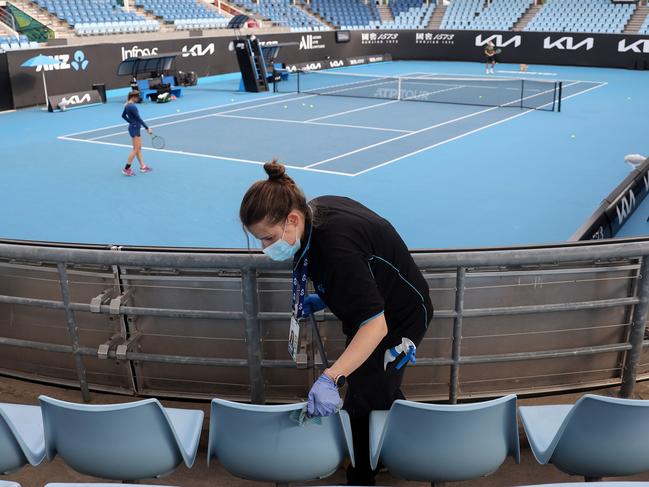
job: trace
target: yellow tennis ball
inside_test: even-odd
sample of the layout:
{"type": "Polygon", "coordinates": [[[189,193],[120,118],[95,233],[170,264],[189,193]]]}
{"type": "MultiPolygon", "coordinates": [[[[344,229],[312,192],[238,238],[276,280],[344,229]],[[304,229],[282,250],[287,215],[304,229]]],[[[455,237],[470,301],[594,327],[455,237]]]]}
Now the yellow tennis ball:
{"type": "Polygon", "coordinates": [[[575,134],[571,134],[571,138],[574,138],[572,139],[576,138],[576,135],[575,134]]]}
{"type": "Polygon", "coordinates": [[[180,111],[180,109],[176,109],[176,112],[179,113],[180,111]]]}

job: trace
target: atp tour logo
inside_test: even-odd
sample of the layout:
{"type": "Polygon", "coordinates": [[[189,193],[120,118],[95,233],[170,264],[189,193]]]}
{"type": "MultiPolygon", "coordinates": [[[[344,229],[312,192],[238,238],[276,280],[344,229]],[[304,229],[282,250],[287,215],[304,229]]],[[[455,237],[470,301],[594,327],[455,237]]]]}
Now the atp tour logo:
{"type": "Polygon", "coordinates": [[[141,57],[148,56],[154,56],[158,54],[158,47],[148,48],[141,48],[135,45],[128,49],[123,46],[121,48],[121,55],[122,61],[131,58],[141,57]]]}
{"type": "Polygon", "coordinates": [[[86,60],[85,54],[81,49],[74,52],[72,58],[72,62],[70,62],[71,56],[68,54],[59,54],[51,56],[58,61],[58,64],[48,65],[39,65],[35,68],[37,72],[46,71],[72,70],[77,71],[82,71],[86,70],[89,64],[88,58],[86,60]]]}
{"type": "Polygon", "coordinates": [[[505,36],[498,34],[488,36],[484,39],[482,34],[475,37],[475,45],[479,47],[484,46],[490,42],[491,42],[497,47],[507,47],[511,46],[517,48],[521,45],[522,41],[522,37],[519,35],[514,35],[505,40],[505,36]]]}
{"type": "Polygon", "coordinates": [[[322,41],[322,35],[306,34],[308,35],[302,35],[299,45],[299,50],[309,50],[325,48],[325,45],[322,41]]]}
{"type": "Polygon", "coordinates": [[[454,45],[454,40],[455,34],[434,34],[431,32],[417,32],[415,38],[415,44],[440,45],[454,45]]]}
{"type": "Polygon", "coordinates": [[[398,44],[399,40],[399,33],[382,33],[378,34],[373,32],[371,33],[361,33],[361,44],[398,44]]]}
{"type": "Polygon", "coordinates": [[[626,52],[645,53],[645,54],[649,53],[649,39],[638,40],[627,45],[627,39],[624,39],[618,42],[618,52],[626,52]]]}
{"type": "Polygon", "coordinates": [[[586,50],[591,50],[594,46],[594,38],[588,37],[579,42],[575,42],[575,38],[568,36],[563,36],[553,41],[551,36],[549,36],[544,39],[543,47],[547,50],[551,49],[566,50],[578,50],[583,48],[586,50]]]}
{"type": "Polygon", "coordinates": [[[215,47],[214,43],[210,43],[206,45],[200,44],[195,44],[190,47],[186,45],[181,49],[182,53],[182,57],[191,57],[189,56],[200,57],[210,55],[214,55],[215,51],[215,47]]]}

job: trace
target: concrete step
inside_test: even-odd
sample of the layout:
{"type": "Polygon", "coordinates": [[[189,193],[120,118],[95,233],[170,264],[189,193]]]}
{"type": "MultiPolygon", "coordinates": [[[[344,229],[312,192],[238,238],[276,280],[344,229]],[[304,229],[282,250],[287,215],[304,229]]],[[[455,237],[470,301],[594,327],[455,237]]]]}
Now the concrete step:
{"type": "Polygon", "coordinates": [[[380,5],[378,8],[380,19],[382,23],[390,22],[394,22],[394,17],[391,10],[388,6],[380,5]]]}
{"type": "Polygon", "coordinates": [[[447,6],[440,3],[438,3],[432,16],[427,27],[429,29],[434,29],[436,30],[440,28],[447,6]]]}
{"type": "Polygon", "coordinates": [[[629,34],[634,34],[638,32],[649,12],[649,6],[639,4],[629,20],[622,33],[629,34]]]}
{"type": "Polygon", "coordinates": [[[518,21],[513,26],[512,30],[517,31],[522,31],[525,27],[534,17],[537,14],[541,7],[540,5],[534,5],[533,3],[518,21]]]}

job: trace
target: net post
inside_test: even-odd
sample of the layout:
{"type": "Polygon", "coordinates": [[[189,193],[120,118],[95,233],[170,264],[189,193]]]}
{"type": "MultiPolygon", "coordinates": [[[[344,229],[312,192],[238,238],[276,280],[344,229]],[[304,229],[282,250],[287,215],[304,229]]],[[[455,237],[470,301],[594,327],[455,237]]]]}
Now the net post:
{"type": "Polygon", "coordinates": [[[298,68],[298,70],[296,70],[297,78],[297,93],[300,93],[300,76],[301,72],[298,68]]]}
{"type": "Polygon", "coordinates": [[[521,95],[520,104],[520,108],[523,109],[524,97],[524,84],[525,80],[523,79],[521,79],[521,95]]]}
{"type": "Polygon", "coordinates": [[[560,112],[561,112],[561,108],[562,92],[562,86],[563,82],[561,81],[559,82],[558,83],[558,96],[557,111],[560,112]]]}
{"type": "Polygon", "coordinates": [[[402,99],[401,94],[401,89],[402,89],[401,85],[402,79],[401,77],[397,77],[398,86],[397,89],[397,100],[401,100],[402,99]]]}

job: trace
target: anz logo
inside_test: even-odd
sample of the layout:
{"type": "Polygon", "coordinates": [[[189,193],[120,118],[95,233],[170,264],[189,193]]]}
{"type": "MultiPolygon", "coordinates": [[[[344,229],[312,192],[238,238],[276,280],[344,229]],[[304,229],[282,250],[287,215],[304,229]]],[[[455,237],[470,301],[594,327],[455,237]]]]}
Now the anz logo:
{"type": "Polygon", "coordinates": [[[78,49],[72,56],[72,60],[70,63],[71,56],[68,54],[59,54],[51,56],[58,61],[58,64],[46,65],[39,65],[35,68],[37,72],[46,71],[68,70],[72,69],[75,71],[83,71],[87,69],[89,62],[86,58],[84,52],[78,49]]]}
{"type": "Polygon", "coordinates": [[[505,40],[505,36],[498,34],[491,35],[484,38],[482,34],[475,37],[475,46],[483,46],[490,42],[491,42],[497,47],[507,47],[511,45],[515,48],[519,47],[522,43],[522,39],[521,35],[515,35],[505,40]]]}
{"type": "MultiPolygon", "coordinates": [[[[186,45],[182,47],[182,57],[214,55],[215,51],[214,43],[210,43],[205,46],[201,44],[196,44],[190,47],[186,45]]],[[[236,45],[239,47],[239,44],[236,45]]]]}
{"type": "Polygon", "coordinates": [[[77,95],[73,95],[69,97],[62,97],[60,104],[65,106],[82,104],[92,102],[90,94],[85,94],[80,97],[77,95]]]}
{"type": "Polygon", "coordinates": [[[649,53],[649,39],[644,39],[640,40],[627,44],[627,39],[624,39],[618,42],[618,52],[626,52],[631,51],[637,53],[649,53]]]}
{"type": "Polygon", "coordinates": [[[594,46],[594,38],[588,37],[583,40],[579,42],[575,42],[574,38],[569,36],[565,36],[553,41],[551,36],[549,36],[544,39],[543,45],[544,49],[575,50],[578,50],[585,47],[585,50],[591,50],[594,46]]]}

